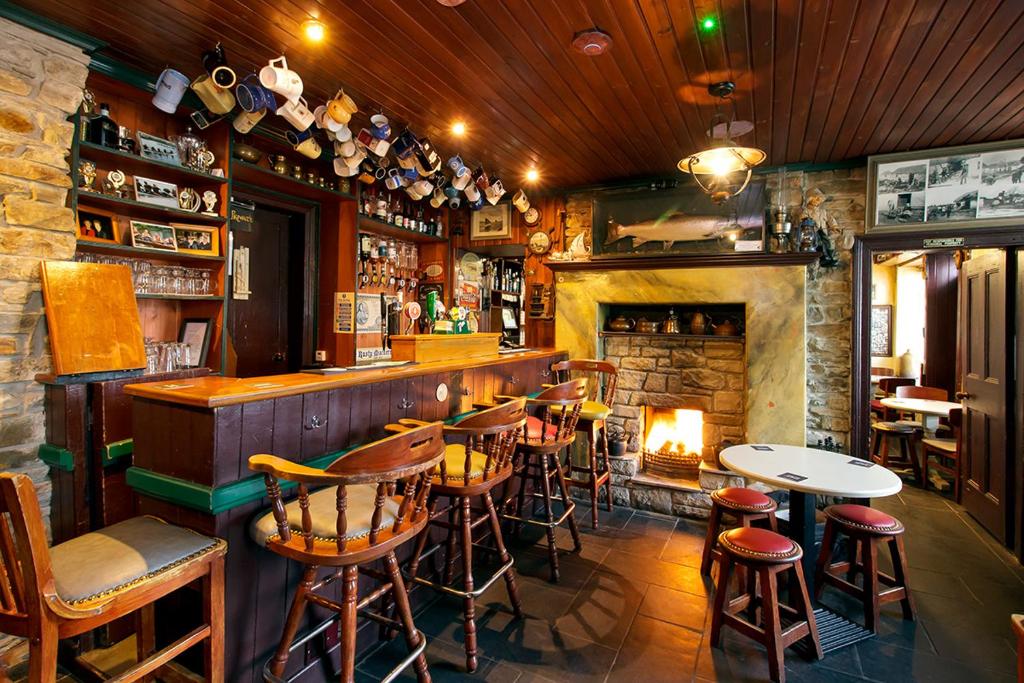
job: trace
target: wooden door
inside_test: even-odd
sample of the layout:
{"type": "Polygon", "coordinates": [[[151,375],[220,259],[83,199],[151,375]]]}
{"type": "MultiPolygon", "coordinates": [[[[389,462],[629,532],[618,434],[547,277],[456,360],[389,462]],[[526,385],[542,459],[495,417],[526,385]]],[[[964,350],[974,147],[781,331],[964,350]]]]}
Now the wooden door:
{"type": "Polygon", "coordinates": [[[302,286],[296,287],[294,270],[298,270],[301,284],[302,243],[296,244],[296,239],[302,240],[301,217],[279,209],[257,205],[252,232],[234,232],[234,247],[249,247],[249,299],[233,299],[230,304],[230,331],[237,359],[236,376],[245,377],[277,374],[298,370],[301,363],[301,332],[302,286]],[[300,330],[299,347],[295,343],[295,329],[300,330]],[[292,264],[297,259],[300,265],[296,268],[292,264]]]}
{"type": "Polygon", "coordinates": [[[1008,500],[1011,462],[1007,456],[1008,442],[1007,307],[1007,265],[1005,252],[1000,250],[979,254],[964,263],[960,278],[961,314],[960,327],[962,362],[961,390],[957,395],[963,402],[963,503],[968,512],[1002,542],[1007,542],[1007,516],[1011,507],[1008,500]]]}

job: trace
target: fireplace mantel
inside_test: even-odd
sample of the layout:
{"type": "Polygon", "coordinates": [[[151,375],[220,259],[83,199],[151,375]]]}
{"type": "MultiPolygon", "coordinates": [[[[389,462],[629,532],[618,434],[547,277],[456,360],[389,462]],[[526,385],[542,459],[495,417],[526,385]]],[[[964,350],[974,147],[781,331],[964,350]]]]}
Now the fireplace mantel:
{"type": "Polygon", "coordinates": [[[819,254],[815,252],[777,254],[741,252],[737,253],[677,255],[646,257],[642,256],[600,257],[588,260],[568,261],[549,260],[544,264],[553,271],[653,270],[658,269],[706,268],[719,267],[796,266],[808,266],[819,258],[819,254]]]}

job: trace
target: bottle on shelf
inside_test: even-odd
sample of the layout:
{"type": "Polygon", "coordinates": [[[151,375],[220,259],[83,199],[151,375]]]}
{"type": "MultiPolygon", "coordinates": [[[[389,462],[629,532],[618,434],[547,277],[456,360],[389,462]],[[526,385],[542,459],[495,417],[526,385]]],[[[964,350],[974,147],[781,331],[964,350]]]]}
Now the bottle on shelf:
{"type": "Polygon", "coordinates": [[[402,205],[399,199],[395,198],[393,206],[393,224],[397,226],[402,227],[403,223],[403,218],[402,205]]]}
{"type": "Polygon", "coordinates": [[[422,206],[417,208],[415,229],[417,232],[424,233],[425,229],[424,215],[422,206]]]}
{"type": "Polygon", "coordinates": [[[95,115],[88,120],[87,141],[91,143],[96,144],[115,149],[119,147],[119,126],[109,117],[109,105],[103,102],[100,106],[100,113],[95,115]]]}

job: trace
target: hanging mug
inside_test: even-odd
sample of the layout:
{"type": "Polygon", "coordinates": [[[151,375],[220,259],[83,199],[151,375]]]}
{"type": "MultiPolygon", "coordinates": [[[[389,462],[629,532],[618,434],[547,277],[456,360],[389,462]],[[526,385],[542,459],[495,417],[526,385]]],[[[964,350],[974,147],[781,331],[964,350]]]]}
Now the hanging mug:
{"type": "Polygon", "coordinates": [[[327,130],[328,135],[333,135],[333,133],[327,129],[325,121],[326,111],[326,105],[319,105],[313,110],[315,126],[323,130],[327,130]]]}
{"type": "Polygon", "coordinates": [[[276,101],[272,92],[266,88],[262,86],[257,75],[253,73],[245,77],[237,86],[235,92],[236,98],[240,107],[247,112],[253,112],[265,109],[271,113],[276,112],[276,101]]]}
{"type": "Polygon", "coordinates": [[[242,134],[248,133],[262,120],[266,113],[266,110],[262,109],[254,112],[242,111],[233,119],[232,125],[235,130],[242,134]]]}
{"type": "Polygon", "coordinates": [[[428,180],[424,178],[412,184],[411,186],[421,197],[425,197],[433,191],[434,185],[428,180]]]}
{"type": "Polygon", "coordinates": [[[522,213],[528,211],[530,207],[530,203],[523,190],[519,189],[513,197],[512,202],[516,209],[522,213]]]}
{"type": "Polygon", "coordinates": [[[370,117],[371,126],[370,130],[373,136],[381,140],[387,140],[391,135],[391,128],[388,117],[382,114],[377,114],[370,117]]]}
{"type": "Polygon", "coordinates": [[[425,195],[422,194],[417,191],[414,185],[409,185],[411,186],[405,188],[406,193],[415,201],[419,201],[423,199],[425,195]]]}
{"type": "Polygon", "coordinates": [[[385,157],[385,156],[390,148],[390,143],[385,139],[381,139],[374,137],[368,146],[369,150],[378,156],[385,157]]]}
{"type": "Polygon", "coordinates": [[[402,181],[400,173],[397,168],[392,168],[388,170],[385,182],[386,187],[390,190],[396,190],[402,187],[402,181]]]}
{"type": "Polygon", "coordinates": [[[471,176],[476,186],[481,190],[485,190],[490,183],[489,179],[486,172],[482,167],[478,167],[471,176]]]}
{"type": "Polygon", "coordinates": [[[448,205],[450,209],[455,210],[459,209],[461,205],[461,200],[460,196],[450,197],[449,200],[448,205]]]}
{"type": "Polygon", "coordinates": [[[313,114],[309,109],[304,99],[300,97],[295,100],[289,100],[277,109],[277,114],[286,120],[296,129],[300,131],[304,131],[314,124],[315,118],[313,114]]]}
{"type": "Polygon", "coordinates": [[[295,72],[289,69],[285,56],[270,60],[268,64],[260,70],[259,77],[261,85],[291,101],[295,101],[301,96],[303,89],[303,83],[301,77],[295,72]]]}
{"type": "Polygon", "coordinates": [[[356,150],[356,144],[350,139],[343,142],[335,140],[334,145],[334,149],[337,155],[343,157],[348,157],[353,155],[356,150]]]}
{"type": "Polygon", "coordinates": [[[356,113],[358,109],[351,97],[339,90],[333,99],[327,102],[327,113],[329,117],[339,124],[343,125],[348,124],[351,119],[352,115],[356,113]]]}
{"type": "MultiPolygon", "coordinates": [[[[401,160],[409,160],[416,151],[417,141],[415,136],[409,129],[405,129],[395,140],[392,146],[398,159],[401,160]]],[[[414,159],[411,163],[415,164],[414,159]]]]}
{"type": "Polygon", "coordinates": [[[483,207],[484,198],[481,194],[475,201],[470,202],[469,207],[472,210],[478,210],[483,207]]]}
{"type": "Polygon", "coordinates": [[[153,105],[165,113],[174,114],[190,82],[187,76],[176,70],[167,68],[161,73],[156,83],[156,91],[152,99],[153,105]]]}
{"type": "Polygon", "coordinates": [[[470,184],[466,186],[464,191],[467,198],[471,203],[477,201],[481,196],[479,188],[474,184],[470,184]]]}
{"type": "Polygon", "coordinates": [[[358,168],[358,164],[354,167],[348,165],[343,157],[336,157],[333,162],[334,172],[341,177],[351,177],[355,175],[359,172],[358,168]]]}
{"type": "Polygon", "coordinates": [[[444,190],[440,187],[436,187],[430,201],[431,206],[436,209],[440,208],[445,202],[447,198],[444,190]]]}
{"type": "Polygon", "coordinates": [[[468,170],[460,176],[458,175],[452,179],[452,186],[456,189],[461,191],[467,189],[471,184],[471,177],[468,170]]]}
{"type": "Polygon", "coordinates": [[[467,169],[460,156],[457,155],[450,158],[447,162],[449,169],[457,176],[462,174],[467,169]]]}
{"type": "Polygon", "coordinates": [[[343,143],[352,140],[353,136],[350,128],[346,125],[342,125],[335,130],[333,132],[337,141],[343,143]]]}
{"type": "Polygon", "coordinates": [[[294,149],[308,158],[313,159],[318,159],[322,153],[322,149],[318,141],[313,137],[309,137],[298,144],[294,149]]]}
{"type": "Polygon", "coordinates": [[[235,97],[230,91],[218,86],[208,74],[203,74],[195,79],[191,86],[208,110],[215,114],[227,114],[235,105],[235,97]]]}
{"type": "Polygon", "coordinates": [[[230,88],[236,83],[236,76],[233,70],[228,67],[225,53],[222,45],[218,42],[214,48],[203,53],[201,57],[201,61],[204,68],[218,86],[224,88],[230,88]]]}
{"type": "Polygon", "coordinates": [[[505,193],[501,180],[496,178],[486,189],[485,192],[487,200],[493,205],[497,203],[505,193]]]}

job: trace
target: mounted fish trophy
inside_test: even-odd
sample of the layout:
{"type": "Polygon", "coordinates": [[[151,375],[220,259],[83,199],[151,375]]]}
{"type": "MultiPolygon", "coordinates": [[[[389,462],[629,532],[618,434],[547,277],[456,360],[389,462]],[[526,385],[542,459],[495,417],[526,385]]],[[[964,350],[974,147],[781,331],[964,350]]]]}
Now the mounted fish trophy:
{"type": "Polygon", "coordinates": [[[605,245],[609,245],[626,238],[632,238],[632,243],[634,248],[648,242],[661,242],[665,251],[672,248],[674,242],[685,242],[718,239],[735,230],[737,226],[735,221],[723,216],[705,215],[689,215],[677,210],[671,210],[656,219],[647,220],[627,225],[622,225],[609,216],[605,245]]]}

